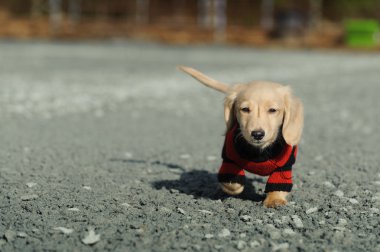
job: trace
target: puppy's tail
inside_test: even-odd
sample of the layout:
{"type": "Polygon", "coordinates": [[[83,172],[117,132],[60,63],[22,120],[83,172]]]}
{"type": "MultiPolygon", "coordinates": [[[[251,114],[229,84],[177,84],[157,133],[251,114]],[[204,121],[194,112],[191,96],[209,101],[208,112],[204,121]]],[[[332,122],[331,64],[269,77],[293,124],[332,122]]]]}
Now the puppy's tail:
{"type": "Polygon", "coordinates": [[[227,93],[228,89],[229,89],[229,85],[226,84],[213,79],[194,69],[189,67],[182,66],[178,66],[177,68],[190,75],[194,78],[201,82],[203,84],[218,91],[223,93],[227,93]]]}

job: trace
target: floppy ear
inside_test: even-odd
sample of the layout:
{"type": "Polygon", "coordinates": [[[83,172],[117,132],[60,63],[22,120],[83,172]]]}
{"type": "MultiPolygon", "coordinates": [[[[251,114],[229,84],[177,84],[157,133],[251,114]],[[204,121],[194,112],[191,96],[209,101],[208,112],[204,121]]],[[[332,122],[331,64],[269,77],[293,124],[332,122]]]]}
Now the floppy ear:
{"type": "Polygon", "coordinates": [[[224,104],[224,115],[227,128],[227,131],[229,131],[234,125],[236,119],[235,112],[235,105],[234,107],[236,96],[236,92],[233,92],[226,96],[224,104]]]}
{"type": "Polygon", "coordinates": [[[285,99],[285,113],[283,123],[282,133],[286,143],[293,146],[298,144],[301,138],[303,128],[304,120],[303,111],[303,107],[302,103],[299,98],[292,95],[290,90],[291,89],[287,88],[287,93],[285,99]]]}

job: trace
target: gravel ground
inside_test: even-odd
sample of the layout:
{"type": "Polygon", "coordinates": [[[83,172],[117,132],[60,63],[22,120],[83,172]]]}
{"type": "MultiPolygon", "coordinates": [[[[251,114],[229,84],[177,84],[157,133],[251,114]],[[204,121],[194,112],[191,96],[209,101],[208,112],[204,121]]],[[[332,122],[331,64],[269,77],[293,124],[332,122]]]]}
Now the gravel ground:
{"type": "Polygon", "coordinates": [[[0,42],[0,51],[0,191],[0,251],[7,251],[127,251],[287,251],[380,251],[380,181],[379,128],[380,55],[323,51],[291,51],[222,47],[175,47],[127,42],[70,44],[33,42],[29,43],[0,42]],[[204,87],[175,69],[177,63],[193,66],[222,81],[235,82],[262,79],[276,81],[291,85],[304,102],[306,115],[304,135],[294,173],[295,186],[288,206],[276,210],[263,208],[262,203],[265,178],[250,175],[245,192],[240,197],[226,197],[218,188],[215,176],[221,162],[220,155],[224,131],[222,95],[204,87]]]}

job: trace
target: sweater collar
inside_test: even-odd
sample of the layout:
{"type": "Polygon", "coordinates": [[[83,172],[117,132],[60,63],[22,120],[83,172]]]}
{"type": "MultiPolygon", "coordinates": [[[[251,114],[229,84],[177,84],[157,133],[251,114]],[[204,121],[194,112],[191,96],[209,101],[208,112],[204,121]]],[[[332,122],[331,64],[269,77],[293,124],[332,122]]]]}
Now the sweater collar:
{"type": "Polygon", "coordinates": [[[249,161],[256,162],[263,162],[274,159],[282,154],[287,145],[283,137],[282,132],[282,125],[279,129],[278,136],[275,142],[269,146],[263,149],[258,148],[250,144],[241,136],[241,132],[240,128],[237,123],[232,129],[233,139],[233,146],[239,156],[244,159],[249,161]]]}

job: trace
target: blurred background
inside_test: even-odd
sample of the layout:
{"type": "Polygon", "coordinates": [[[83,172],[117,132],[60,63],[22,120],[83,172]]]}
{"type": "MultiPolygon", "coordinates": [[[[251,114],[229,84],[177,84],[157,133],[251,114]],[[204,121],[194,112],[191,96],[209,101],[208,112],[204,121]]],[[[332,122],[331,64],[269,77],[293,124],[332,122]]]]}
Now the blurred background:
{"type": "Polygon", "coordinates": [[[0,38],[17,39],[106,39],[112,38],[150,40],[172,43],[224,43],[259,46],[318,47],[338,47],[372,48],[379,49],[379,38],[380,0],[215,0],[0,0],[0,38]]]}

